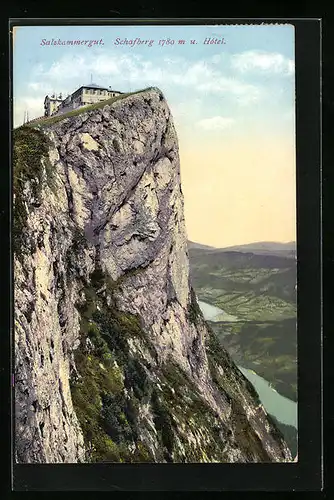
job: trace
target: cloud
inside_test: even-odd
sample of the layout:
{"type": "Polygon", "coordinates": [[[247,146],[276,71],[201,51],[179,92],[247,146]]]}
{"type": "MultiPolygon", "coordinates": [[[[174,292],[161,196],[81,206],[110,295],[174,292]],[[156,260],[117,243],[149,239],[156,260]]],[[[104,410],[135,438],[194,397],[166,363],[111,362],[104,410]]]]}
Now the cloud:
{"type": "Polygon", "coordinates": [[[241,73],[254,72],[279,75],[278,74],[289,76],[294,73],[294,61],[285,57],[279,53],[273,53],[262,51],[246,51],[241,53],[232,55],[231,58],[231,67],[241,73]]]}
{"type": "Polygon", "coordinates": [[[216,54],[212,56],[210,60],[215,64],[220,63],[222,59],[223,55],[221,54],[216,54]]]}
{"type": "Polygon", "coordinates": [[[223,93],[244,101],[246,95],[249,102],[259,98],[259,90],[254,86],[243,82],[235,78],[227,78],[218,67],[218,59],[216,64],[211,59],[204,61],[191,62],[181,58],[166,58],[156,63],[137,55],[127,54],[122,55],[111,53],[105,53],[95,57],[91,55],[81,56],[66,56],[54,63],[48,68],[44,68],[39,65],[34,74],[36,82],[32,82],[31,86],[43,85],[44,89],[48,84],[51,91],[56,87],[64,92],[64,86],[69,87],[72,82],[73,87],[78,86],[78,75],[80,75],[80,84],[90,81],[90,75],[93,74],[93,80],[102,83],[122,86],[131,84],[140,87],[144,85],[171,86],[176,85],[184,87],[190,87],[199,92],[206,92],[223,93]]]}
{"type": "Polygon", "coordinates": [[[40,99],[39,97],[31,97],[15,98],[14,94],[13,119],[13,124],[14,128],[22,124],[23,122],[25,112],[28,111],[29,115],[29,119],[36,118],[44,114],[44,98],[40,99]]]}
{"type": "Polygon", "coordinates": [[[236,102],[241,105],[248,105],[258,101],[263,96],[265,91],[259,87],[253,85],[238,81],[237,79],[227,78],[222,76],[210,80],[206,80],[201,82],[198,87],[200,91],[211,92],[219,94],[229,95],[235,98],[236,102]]]}
{"type": "Polygon", "coordinates": [[[217,116],[209,118],[203,119],[197,122],[197,126],[204,129],[204,130],[211,131],[220,130],[224,130],[232,126],[235,121],[233,118],[218,116],[217,116]]]}
{"type": "Polygon", "coordinates": [[[34,92],[40,93],[41,92],[45,94],[49,92],[50,88],[50,87],[49,83],[43,82],[31,82],[26,86],[34,92]]]}
{"type": "Polygon", "coordinates": [[[225,65],[220,64],[222,57],[218,55],[204,60],[192,61],[179,57],[164,57],[156,61],[147,59],[141,55],[129,53],[120,54],[107,51],[96,56],[92,54],[68,54],[49,65],[39,63],[33,68],[28,81],[25,86],[25,95],[20,95],[19,111],[15,112],[16,116],[22,116],[23,100],[31,99],[40,100],[40,106],[35,105],[28,110],[32,117],[40,115],[43,110],[43,103],[45,95],[54,92],[61,92],[64,96],[75,91],[78,86],[90,82],[92,74],[96,83],[125,91],[133,91],[150,86],[158,86],[171,97],[176,94],[188,93],[193,102],[197,97],[206,98],[211,95],[213,99],[226,98],[233,104],[244,106],[250,105],[262,99],[265,94],[265,89],[248,83],[238,78],[232,78],[227,75],[225,65]]]}

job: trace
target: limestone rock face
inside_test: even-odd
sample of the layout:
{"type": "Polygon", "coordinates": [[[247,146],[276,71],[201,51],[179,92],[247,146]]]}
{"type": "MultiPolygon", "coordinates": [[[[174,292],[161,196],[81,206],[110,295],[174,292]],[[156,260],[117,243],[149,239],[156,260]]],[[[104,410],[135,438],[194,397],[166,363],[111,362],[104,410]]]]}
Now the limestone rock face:
{"type": "Polygon", "coordinates": [[[22,189],[26,218],[14,264],[15,284],[15,454],[18,462],[82,462],[92,460],[239,462],[290,461],[291,455],[282,437],[264,410],[251,386],[217,342],[203,319],[190,283],[177,138],[170,110],[161,92],[153,88],[52,123],[38,132],[49,141],[48,158],[43,160],[38,204],[32,194],[32,180],[27,180],[22,189]],[[92,316],[82,312],[82,304],[93,304],[92,316]],[[97,411],[101,412],[102,423],[94,427],[92,423],[97,411]],[[52,184],[47,182],[46,164],[52,167],[52,184]],[[93,403],[84,400],[85,383],[89,389],[93,403]],[[98,270],[103,279],[93,283],[92,276],[98,270]],[[97,337],[106,348],[102,356],[97,337]],[[110,388],[102,391],[101,380],[110,388]],[[88,368],[95,361],[95,370],[88,368]],[[95,436],[88,426],[96,430],[95,436]]]}

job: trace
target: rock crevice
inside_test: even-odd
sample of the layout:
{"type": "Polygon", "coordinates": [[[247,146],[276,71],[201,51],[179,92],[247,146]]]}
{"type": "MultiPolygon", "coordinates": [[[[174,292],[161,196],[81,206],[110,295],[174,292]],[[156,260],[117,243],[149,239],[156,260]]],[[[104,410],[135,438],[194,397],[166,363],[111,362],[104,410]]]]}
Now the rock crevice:
{"type": "Polygon", "coordinates": [[[16,459],[20,462],[51,462],[117,461],[232,462],[286,461],[291,459],[288,448],[246,380],[214,338],[203,318],[190,282],[177,137],[168,105],[159,90],[153,88],[64,119],[35,132],[46,136],[50,143],[48,160],[52,166],[54,180],[52,189],[46,184],[41,185],[40,204],[28,209],[22,244],[15,254],[15,378],[16,459]],[[23,251],[28,240],[30,251],[23,251]]]}

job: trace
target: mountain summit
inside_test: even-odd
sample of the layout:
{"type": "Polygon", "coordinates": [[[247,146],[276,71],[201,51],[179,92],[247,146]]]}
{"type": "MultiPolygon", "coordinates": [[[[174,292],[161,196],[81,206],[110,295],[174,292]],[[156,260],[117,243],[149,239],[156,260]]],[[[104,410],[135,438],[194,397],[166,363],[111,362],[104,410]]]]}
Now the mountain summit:
{"type": "Polygon", "coordinates": [[[167,102],[159,89],[151,88],[144,91],[111,99],[102,103],[18,129],[14,133],[14,211],[15,335],[15,457],[20,463],[123,462],[270,462],[291,461],[291,455],[280,433],[261,405],[256,392],[220,345],[204,320],[190,282],[177,137],[167,102]]]}

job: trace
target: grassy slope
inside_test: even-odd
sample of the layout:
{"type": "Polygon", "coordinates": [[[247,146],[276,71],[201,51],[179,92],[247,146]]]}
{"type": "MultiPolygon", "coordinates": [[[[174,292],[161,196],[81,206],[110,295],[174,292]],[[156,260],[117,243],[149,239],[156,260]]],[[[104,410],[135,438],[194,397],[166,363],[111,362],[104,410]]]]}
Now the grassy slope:
{"type": "Polygon", "coordinates": [[[294,400],[297,396],[296,329],[296,293],[295,289],[296,277],[295,260],[276,256],[250,254],[234,252],[219,252],[209,253],[196,249],[190,249],[189,254],[193,284],[199,299],[219,307],[228,313],[237,317],[239,321],[231,323],[212,323],[213,328],[221,341],[231,354],[236,362],[255,371],[272,383],[280,393],[294,400]]]}
{"type": "MultiPolygon", "coordinates": [[[[165,390],[160,396],[148,375],[150,368],[141,357],[131,357],[128,348],[127,339],[136,337],[149,352],[153,348],[141,328],[138,318],[132,315],[121,313],[112,306],[106,306],[104,295],[100,296],[101,285],[105,285],[111,297],[115,285],[98,273],[93,273],[90,283],[82,283],[86,299],[83,304],[77,304],[81,314],[81,345],[75,352],[76,372],[71,377],[71,388],[74,407],[83,431],[89,461],[109,461],[122,462],[152,461],[151,452],[139,438],[137,430],[138,401],[150,403],[163,455],[158,458],[170,461],[172,454],[177,462],[179,452],[175,436],[180,434],[180,421],[186,424],[186,436],[189,430],[195,435],[198,430],[205,440],[198,446],[186,445],[186,461],[206,461],[209,456],[219,461],[225,461],[224,450],[220,450],[216,417],[204,403],[188,377],[171,363],[164,366],[158,376],[165,390]],[[177,405],[187,395],[187,404],[177,405]],[[131,394],[130,401],[125,395],[125,388],[131,394]],[[135,443],[135,450],[128,447],[135,443]]],[[[127,94],[106,101],[45,120],[21,127],[14,131],[14,189],[15,199],[14,224],[18,224],[18,233],[23,230],[25,223],[25,212],[20,213],[23,184],[27,181],[36,182],[33,194],[39,204],[39,193],[44,180],[52,185],[52,176],[49,171],[47,159],[48,144],[43,140],[44,136],[37,128],[43,128],[55,122],[110,104],[131,94],[127,94]]],[[[266,455],[256,436],[250,429],[235,387],[236,382],[232,370],[221,379],[216,367],[225,356],[213,339],[208,347],[211,370],[215,372],[216,383],[226,394],[227,388],[233,398],[236,413],[239,417],[232,426],[239,443],[251,461],[255,450],[266,461],[266,455]]],[[[79,233],[72,251],[65,256],[70,276],[81,246],[85,246],[85,239],[79,233]]],[[[189,310],[189,320],[196,321],[196,308],[189,310]]],[[[248,390],[252,391],[251,385],[244,381],[248,390]]],[[[22,251],[22,240],[17,245],[22,251]]]]}
{"type": "MultiPolygon", "coordinates": [[[[129,93],[125,93],[97,103],[95,104],[83,106],[65,113],[49,117],[50,118],[43,118],[25,126],[32,127],[44,128],[58,122],[70,117],[77,116],[84,113],[97,109],[102,108],[107,105],[110,105],[118,101],[126,98],[133,95],[138,94],[149,91],[154,89],[154,87],[149,87],[144,89],[137,91],[129,93]]],[[[159,91],[159,89],[156,90],[159,91]]]]}
{"type": "MultiPolygon", "coordinates": [[[[76,373],[71,375],[71,389],[74,407],[83,431],[87,453],[87,460],[93,462],[151,462],[155,460],[150,450],[140,437],[141,431],[138,419],[139,405],[145,403],[151,407],[160,447],[158,460],[200,462],[211,460],[226,462],[225,451],[221,449],[219,434],[221,428],[215,413],[204,402],[191,381],[172,361],[168,362],[155,372],[160,384],[154,383],[149,375],[151,367],[138,351],[137,356],[130,352],[128,339],[137,339],[146,350],[155,358],[155,349],[141,327],[139,319],[133,315],[118,311],[113,302],[113,294],[122,282],[113,282],[99,270],[95,270],[84,287],[85,301],[77,306],[81,316],[81,343],[75,354],[76,373]],[[196,445],[187,439],[190,433],[200,441],[196,445]],[[180,454],[180,440],[186,456],[180,454]]],[[[255,451],[265,462],[268,457],[256,435],[249,427],[243,408],[239,389],[241,382],[236,379],[232,369],[220,374],[216,366],[222,362],[226,367],[229,363],[214,334],[208,340],[207,346],[211,369],[216,383],[235,406],[235,416],[233,430],[238,440],[238,445],[252,462],[255,451]]],[[[188,310],[189,320],[196,323],[198,312],[197,302],[193,300],[188,310]]],[[[257,395],[246,379],[243,383],[257,400],[257,395]]],[[[271,432],[282,438],[269,420],[271,432]]],[[[80,239],[80,246],[86,243],[80,239]]]]}
{"type": "Polygon", "coordinates": [[[280,422],[272,415],[270,417],[284,436],[286,442],[291,451],[292,457],[296,457],[298,450],[298,434],[296,429],[292,426],[286,425],[280,422]]]}
{"type": "Polygon", "coordinates": [[[42,187],[46,184],[53,190],[53,172],[48,157],[49,141],[41,131],[24,126],[14,130],[12,140],[12,181],[14,198],[13,211],[13,217],[12,242],[14,251],[17,257],[20,257],[21,253],[28,250],[27,243],[23,246],[25,227],[29,209],[33,206],[37,206],[40,202],[40,198],[42,187]],[[29,195],[23,191],[26,189],[29,184],[29,195]]]}

